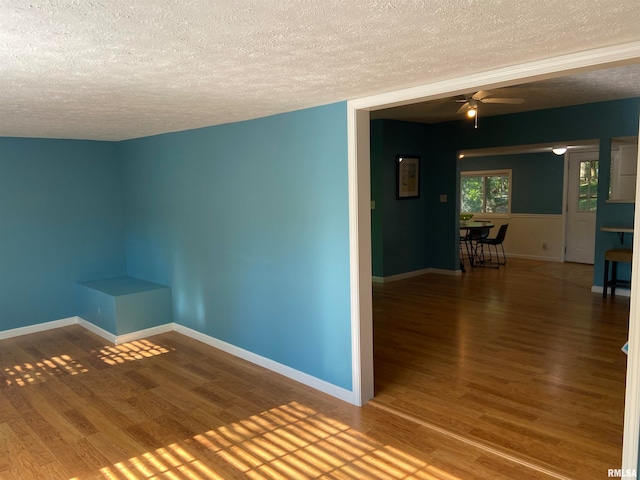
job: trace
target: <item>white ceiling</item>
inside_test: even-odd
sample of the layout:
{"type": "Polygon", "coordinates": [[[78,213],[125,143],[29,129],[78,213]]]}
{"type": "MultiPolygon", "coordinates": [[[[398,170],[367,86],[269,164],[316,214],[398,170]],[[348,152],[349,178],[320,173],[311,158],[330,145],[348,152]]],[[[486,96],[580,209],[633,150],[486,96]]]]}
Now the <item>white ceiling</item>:
{"type": "MultiPolygon", "coordinates": [[[[381,93],[575,52],[640,40],[640,2],[636,0],[384,0],[162,0],[0,0],[0,136],[14,136],[117,140],[238,121],[381,93]]],[[[600,82],[595,89],[611,88],[607,76],[592,76],[600,82]]],[[[557,88],[559,97],[565,96],[558,83],[548,83],[543,92],[557,88]]],[[[633,70],[632,85],[637,88],[638,69],[633,70]]],[[[513,95],[524,96],[513,87],[513,95]]]]}

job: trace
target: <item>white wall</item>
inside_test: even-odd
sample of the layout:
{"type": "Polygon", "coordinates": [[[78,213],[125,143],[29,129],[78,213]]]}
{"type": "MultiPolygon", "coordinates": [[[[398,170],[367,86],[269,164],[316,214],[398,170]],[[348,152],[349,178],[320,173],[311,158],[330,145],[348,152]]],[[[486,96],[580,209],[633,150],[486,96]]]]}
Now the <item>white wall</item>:
{"type": "Polygon", "coordinates": [[[562,262],[564,258],[564,231],[563,227],[564,221],[562,215],[512,214],[508,217],[493,217],[489,215],[475,215],[473,220],[489,220],[495,225],[489,236],[494,237],[502,224],[509,224],[504,244],[504,248],[507,256],[513,257],[562,262]]]}

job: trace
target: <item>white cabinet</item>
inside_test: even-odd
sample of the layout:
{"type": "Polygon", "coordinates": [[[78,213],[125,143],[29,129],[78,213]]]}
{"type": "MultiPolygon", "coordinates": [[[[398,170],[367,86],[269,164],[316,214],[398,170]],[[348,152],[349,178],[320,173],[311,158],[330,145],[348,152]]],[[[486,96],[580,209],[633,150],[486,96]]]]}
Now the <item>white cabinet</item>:
{"type": "Polygon", "coordinates": [[[618,202],[633,202],[635,198],[637,168],[638,152],[637,141],[633,143],[612,144],[611,161],[611,176],[609,197],[609,201],[618,202]]]}

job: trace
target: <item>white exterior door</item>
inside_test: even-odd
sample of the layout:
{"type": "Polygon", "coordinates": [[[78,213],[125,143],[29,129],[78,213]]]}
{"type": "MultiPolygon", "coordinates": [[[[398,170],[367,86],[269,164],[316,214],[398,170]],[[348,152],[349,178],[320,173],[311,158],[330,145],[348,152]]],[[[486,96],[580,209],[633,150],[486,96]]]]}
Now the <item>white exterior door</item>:
{"type": "Polygon", "coordinates": [[[568,191],[566,225],[566,242],[565,261],[590,264],[594,264],[595,248],[595,233],[598,175],[598,151],[592,152],[579,152],[567,154],[569,167],[568,172],[568,191]]]}

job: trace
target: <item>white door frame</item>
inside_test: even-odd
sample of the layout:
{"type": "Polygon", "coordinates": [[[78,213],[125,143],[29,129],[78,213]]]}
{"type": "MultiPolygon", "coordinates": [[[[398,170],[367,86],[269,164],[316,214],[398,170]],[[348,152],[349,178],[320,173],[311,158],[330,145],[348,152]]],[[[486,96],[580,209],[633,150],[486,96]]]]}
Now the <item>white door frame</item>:
{"type": "MultiPolygon", "coordinates": [[[[566,261],[567,254],[569,223],[569,199],[571,191],[570,179],[570,170],[569,166],[572,155],[580,155],[586,153],[595,154],[599,159],[599,145],[598,148],[590,149],[582,149],[573,152],[567,151],[564,155],[564,168],[563,191],[563,241],[564,245],[563,254],[563,260],[566,261]]],[[[593,235],[595,240],[596,231],[594,230],[593,235]]],[[[600,180],[600,176],[598,172],[598,183],[600,180]]],[[[593,213],[597,216],[597,211],[593,213]]]]}
{"type": "MultiPolygon", "coordinates": [[[[371,283],[370,159],[369,111],[450,97],[475,89],[481,90],[503,87],[538,80],[640,62],[640,41],[562,56],[449,80],[393,92],[347,101],[348,141],[348,174],[349,204],[351,312],[353,404],[363,405],[374,396],[373,351],[373,323],[371,283]]],[[[623,470],[637,469],[640,431],[640,347],[640,298],[632,288],[631,299],[630,326],[622,465],[623,470]]],[[[633,262],[632,281],[635,286],[640,282],[640,256],[635,256],[633,262]]],[[[640,235],[634,235],[634,248],[640,252],[640,235]]],[[[640,209],[636,209],[635,225],[640,225],[640,209]]],[[[640,203],[640,188],[636,188],[638,201],[640,203]]]]}

